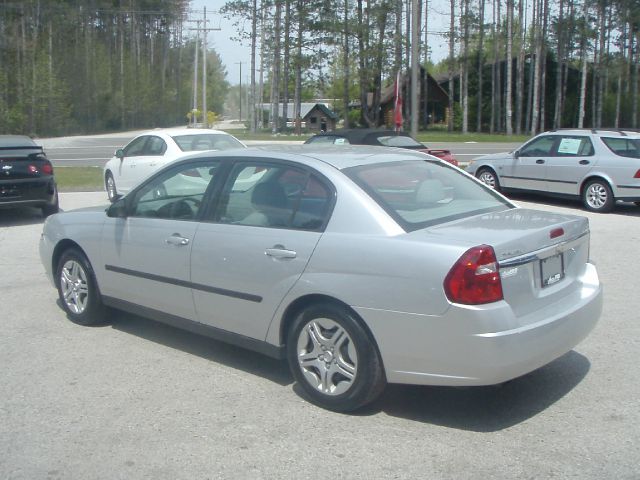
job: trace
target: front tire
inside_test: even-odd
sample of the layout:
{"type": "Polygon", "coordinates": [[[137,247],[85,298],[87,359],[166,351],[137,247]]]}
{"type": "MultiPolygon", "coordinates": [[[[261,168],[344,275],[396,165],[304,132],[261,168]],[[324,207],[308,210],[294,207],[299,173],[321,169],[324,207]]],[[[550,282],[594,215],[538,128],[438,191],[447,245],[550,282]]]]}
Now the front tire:
{"type": "Polygon", "coordinates": [[[489,168],[484,167],[484,168],[479,169],[476,175],[477,178],[488,186],[492,188],[497,191],[499,191],[500,187],[498,178],[494,171],[489,168]]]}
{"type": "Polygon", "coordinates": [[[592,179],[584,187],[582,193],[582,200],[584,205],[587,210],[594,212],[606,213],[612,211],[614,207],[615,201],[611,188],[605,180],[599,179],[592,179]]]}
{"type": "Polygon", "coordinates": [[[354,314],[344,307],[332,304],[312,305],[301,312],[295,319],[288,333],[287,346],[287,356],[293,376],[308,398],[315,404],[327,409],[340,412],[353,411],[375,400],[382,392],[386,383],[380,357],[373,342],[354,314]]]}
{"type": "Polygon", "coordinates": [[[61,257],[56,270],[56,282],[60,301],[69,319],[75,323],[86,326],[100,323],[104,321],[106,309],[102,303],[96,280],[91,266],[85,255],[77,249],[69,249],[61,257]]]}
{"type": "Polygon", "coordinates": [[[105,176],[105,187],[110,202],[114,202],[117,195],[117,190],[115,181],[111,172],[107,172],[105,176]]]}

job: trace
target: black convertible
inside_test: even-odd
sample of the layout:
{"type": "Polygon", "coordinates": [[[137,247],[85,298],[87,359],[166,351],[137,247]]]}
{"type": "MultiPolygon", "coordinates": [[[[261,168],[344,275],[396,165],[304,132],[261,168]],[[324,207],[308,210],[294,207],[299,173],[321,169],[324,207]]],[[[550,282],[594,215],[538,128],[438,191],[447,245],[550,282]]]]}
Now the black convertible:
{"type": "Polygon", "coordinates": [[[329,145],[371,145],[404,148],[420,151],[435,156],[452,164],[458,167],[458,162],[451,153],[450,150],[442,149],[432,149],[417,141],[406,132],[401,131],[397,132],[393,130],[367,129],[340,129],[333,131],[320,133],[308,139],[304,144],[310,144],[319,145],[324,144],[329,145]]]}

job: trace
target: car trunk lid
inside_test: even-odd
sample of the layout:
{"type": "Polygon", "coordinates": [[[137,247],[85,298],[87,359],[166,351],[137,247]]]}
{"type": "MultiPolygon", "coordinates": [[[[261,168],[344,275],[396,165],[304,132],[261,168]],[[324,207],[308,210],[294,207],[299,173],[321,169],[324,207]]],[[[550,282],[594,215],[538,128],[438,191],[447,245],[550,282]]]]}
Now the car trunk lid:
{"type": "Polygon", "coordinates": [[[50,175],[51,169],[51,165],[44,155],[42,147],[28,146],[30,147],[0,147],[0,180],[15,180],[36,178],[41,176],[50,175]]]}
{"type": "Polygon", "coordinates": [[[429,235],[441,237],[464,248],[485,244],[493,248],[497,257],[505,301],[509,303],[518,317],[526,314],[565,296],[572,290],[580,288],[578,278],[582,273],[589,256],[589,226],[587,218],[528,209],[518,208],[471,217],[422,230],[429,235]]]}

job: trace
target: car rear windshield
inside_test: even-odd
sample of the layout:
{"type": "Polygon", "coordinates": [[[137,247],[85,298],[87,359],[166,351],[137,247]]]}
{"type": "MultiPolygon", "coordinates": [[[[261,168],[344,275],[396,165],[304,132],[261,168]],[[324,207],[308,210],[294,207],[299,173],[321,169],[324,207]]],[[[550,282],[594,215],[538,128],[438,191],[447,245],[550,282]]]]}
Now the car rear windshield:
{"type": "Polygon", "coordinates": [[[30,138],[25,136],[15,135],[0,135],[0,148],[15,147],[37,147],[36,143],[30,138]]]}
{"type": "Polygon", "coordinates": [[[187,135],[181,135],[172,137],[180,149],[185,152],[211,150],[224,150],[245,147],[242,143],[230,135],[222,134],[189,134],[187,135]]]}
{"type": "Polygon", "coordinates": [[[620,156],[632,158],[640,158],[640,139],[617,138],[601,137],[604,144],[614,153],[620,156]]]}
{"type": "Polygon", "coordinates": [[[345,169],[344,173],[362,188],[408,232],[432,225],[476,215],[513,208],[511,204],[489,188],[481,184],[454,167],[432,161],[407,161],[371,164],[345,169]]]}
{"type": "Polygon", "coordinates": [[[378,141],[384,146],[395,147],[410,148],[423,147],[423,145],[412,138],[413,137],[402,135],[390,135],[386,136],[381,136],[377,137],[378,141]]]}

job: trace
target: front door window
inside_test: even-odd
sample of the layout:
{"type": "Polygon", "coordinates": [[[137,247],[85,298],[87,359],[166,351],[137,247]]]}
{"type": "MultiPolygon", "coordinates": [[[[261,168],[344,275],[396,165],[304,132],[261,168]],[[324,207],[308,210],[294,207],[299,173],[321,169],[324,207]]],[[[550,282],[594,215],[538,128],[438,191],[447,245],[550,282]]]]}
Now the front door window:
{"type": "Polygon", "coordinates": [[[130,215],[137,217],[148,217],[178,220],[193,220],[197,218],[206,191],[217,171],[218,161],[208,161],[203,163],[182,165],[167,171],[150,181],[136,192],[130,207],[130,215]]]}

